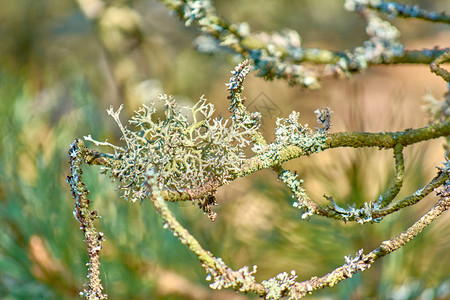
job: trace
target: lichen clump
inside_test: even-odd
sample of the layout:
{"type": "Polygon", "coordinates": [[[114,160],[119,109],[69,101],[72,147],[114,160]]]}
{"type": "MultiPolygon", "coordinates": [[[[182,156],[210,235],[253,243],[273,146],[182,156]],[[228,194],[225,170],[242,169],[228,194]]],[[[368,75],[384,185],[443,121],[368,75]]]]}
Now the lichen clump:
{"type": "MultiPolygon", "coordinates": [[[[285,296],[289,295],[292,288],[296,282],[295,281],[297,277],[296,272],[292,270],[290,275],[285,272],[278,274],[277,276],[266,281],[262,281],[262,285],[264,286],[267,291],[267,296],[266,294],[265,299],[270,299],[277,300],[285,296]]],[[[289,297],[289,299],[294,299],[294,297],[289,297]]]]}
{"type": "Polygon", "coordinates": [[[162,190],[168,190],[183,191],[199,187],[209,181],[213,181],[221,185],[229,180],[240,170],[242,162],[245,158],[243,149],[250,144],[250,135],[256,128],[243,126],[233,119],[213,118],[214,106],[203,97],[192,107],[181,107],[172,97],[165,95],[160,95],[160,100],[165,102],[165,119],[154,120],[154,115],[156,111],[154,104],[141,107],[134,115],[129,122],[137,130],[132,130],[122,126],[118,117],[120,110],[115,113],[112,109],[108,111],[114,118],[123,132],[123,138],[127,144],[125,148],[116,147],[116,163],[105,169],[121,182],[119,188],[124,191],[123,197],[133,201],[142,200],[148,196],[148,187],[145,183],[145,172],[151,168],[156,171],[158,187],[162,190]]]}

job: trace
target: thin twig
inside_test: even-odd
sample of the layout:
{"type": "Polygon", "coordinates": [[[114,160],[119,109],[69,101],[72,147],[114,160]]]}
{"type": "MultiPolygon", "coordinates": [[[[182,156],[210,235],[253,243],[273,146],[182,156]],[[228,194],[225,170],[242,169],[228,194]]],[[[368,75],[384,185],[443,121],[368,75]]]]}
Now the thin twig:
{"type": "Polygon", "coordinates": [[[411,18],[419,19],[427,21],[443,23],[450,24],[450,16],[444,12],[438,13],[419,8],[417,5],[411,6],[413,5],[401,4],[397,3],[393,1],[376,1],[370,0],[365,3],[367,7],[389,15],[394,17],[411,18]]]}
{"type": "Polygon", "coordinates": [[[377,202],[380,208],[383,208],[390,204],[393,199],[397,196],[402,186],[404,178],[404,164],[403,149],[403,145],[399,143],[399,144],[395,145],[394,148],[395,170],[395,177],[394,182],[391,188],[390,188],[384,193],[379,198],[377,202]]]}
{"type": "Polygon", "coordinates": [[[417,203],[432,192],[437,188],[442,185],[445,181],[449,179],[448,173],[446,172],[439,171],[437,175],[426,185],[411,195],[408,196],[385,208],[373,212],[373,218],[378,218],[383,217],[399,210],[408,206],[413,205],[417,203]]]}
{"type": "Polygon", "coordinates": [[[82,173],[81,165],[85,162],[84,159],[86,152],[84,152],[85,147],[82,141],[76,139],[71,145],[69,152],[70,172],[70,176],[68,176],[67,181],[70,185],[73,196],[75,200],[75,208],[74,215],[80,224],[80,228],[84,234],[89,258],[88,269],[89,284],[87,284],[87,289],[80,293],[84,297],[89,300],[107,299],[108,295],[103,293],[103,287],[101,283],[99,267],[100,266],[99,257],[99,253],[102,248],[102,241],[105,239],[103,233],[97,231],[94,225],[94,220],[100,217],[97,212],[90,209],[90,200],[87,198],[88,190],[82,180],[82,173]]]}
{"type": "Polygon", "coordinates": [[[450,72],[449,72],[443,68],[439,67],[441,66],[439,65],[450,61],[450,49],[448,49],[442,54],[434,60],[433,61],[430,65],[431,71],[441,77],[447,82],[450,83],[450,72]]]}

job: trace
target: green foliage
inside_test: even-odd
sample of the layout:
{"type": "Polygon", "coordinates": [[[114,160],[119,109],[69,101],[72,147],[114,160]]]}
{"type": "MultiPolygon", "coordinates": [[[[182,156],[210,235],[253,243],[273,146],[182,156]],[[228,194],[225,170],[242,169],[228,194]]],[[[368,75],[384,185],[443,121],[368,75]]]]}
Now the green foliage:
{"type": "MultiPolygon", "coordinates": [[[[72,296],[77,293],[76,287],[78,283],[75,274],[82,274],[84,268],[79,265],[83,260],[81,244],[68,248],[65,239],[72,234],[78,235],[76,226],[67,218],[71,219],[72,204],[66,201],[67,191],[62,184],[66,167],[66,156],[60,144],[71,139],[72,133],[61,123],[56,108],[49,98],[44,101],[33,101],[33,93],[29,91],[23,81],[3,72],[0,76],[0,123],[1,137],[0,158],[0,197],[1,201],[0,218],[3,228],[0,238],[0,262],[2,271],[0,275],[0,294],[19,299],[55,299],[72,296]],[[41,114],[34,114],[41,109],[41,114]],[[53,120],[54,124],[49,123],[53,120]]],[[[73,103],[82,106],[76,97],[76,90],[80,86],[73,85],[73,103]]],[[[63,115],[68,120],[75,122],[74,115],[63,115]]]]}
{"type": "MultiPolygon", "coordinates": [[[[76,78],[39,97],[23,80],[2,72],[0,78],[0,131],[1,135],[0,160],[0,221],[2,225],[0,236],[0,294],[3,299],[79,299],[79,292],[83,286],[86,270],[87,255],[80,235],[80,231],[73,215],[73,203],[65,181],[68,172],[66,143],[88,131],[100,138],[108,133],[107,119],[83,80],[76,78]],[[65,126],[69,122],[74,126],[65,126]]],[[[104,189],[91,189],[89,195],[102,215],[109,215],[101,221],[101,229],[107,237],[106,244],[110,252],[101,258],[102,281],[110,292],[117,298],[142,297],[155,293],[156,269],[163,267],[185,270],[185,274],[194,279],[200,277],[201,271],[189,267],[196,261],[189,252],[178,246],[178,241],[168,232],[162,231],[161,221],[149,204],[131,206],[126,203],[104,200],[117,198],[114,186],[106,177],[99,177],[97,168],[83,168],[85,181],[88,187],[101,185],[104,189]]],[[[179,218],[190,225],[203,214],[195,210],[192,220],[176,212],[179,218]]],[[[174,211],[179,211],[180,207],[174,207],[174,211]]]]}

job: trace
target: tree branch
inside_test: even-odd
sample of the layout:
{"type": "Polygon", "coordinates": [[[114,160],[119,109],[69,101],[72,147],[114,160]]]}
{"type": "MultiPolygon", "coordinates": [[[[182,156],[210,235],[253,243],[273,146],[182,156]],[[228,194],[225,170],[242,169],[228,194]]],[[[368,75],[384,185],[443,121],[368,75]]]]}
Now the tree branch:
{"type": "Polygon", "coordinates": [[[397,196],[403,184],[404,176],[404,165],[403,148],[402,144],[399,143],[394,146],[395,171],[395,177],[393,186],[380,196],[376,204],[378,206],[381,208],[385,207],[390,204],[393,199],[397,196]]]}
{"type": "Polygon", "coordinates": [[[392,17],[413,18],[419,19],[432,22],[438,22],[448,24],[450,24],[450,17],[444,12],[438,13],[431,11],[431,12],[424,9],[421,9],[416,5],[413,6],[405,4],[401,4],[391,1],[383,1],[363,0],[351,1],[347,1],[347,3],[354,3],[359,6],[363,7],[367,7],[378,11],[387,14],[392,17]]]}
{"type": "Polygon", "coordinates": [[[89,258],[88,269],[88,273],[89,283],[87,289],[80,293],[84,297],[89,300],[106,299],[108,298],[107,294],[103,294],[103,287],[101,283],[99,267],[100,266],[99,257],[99,253],[102,248],[102,241],[105,239],[103,233],[97,231],[94,225],[94,220],[100,218],[96,210],[90,211],[90,201],[87,197],[88,191],[85,185],[82,181],[82,173],[81,165],[85,162],[84,158],[86,154],[83,142],[77,139],[72,143],[69,151],[70,165],[70,176],[68,176],[67,181],[70,185],[73,196],[75,200],[75,208],[74,215],[80,224],[80,228],[84,234],[89,258]]]}
{"type": "Polygon", "coordinates": [[[428,140],[450,135],[450,121],[445,121],[447,122],[438,123],[415,129],[407,129],[403,131],[395,132],[382,132],[378,133],[356,132],[348,132],[330,133],[326,141],[327,148],[348,147],[358,148],[363,147],[394,148],[395,145],[399,143],[404,146],[412,145],[412,144],[428,140]]]}

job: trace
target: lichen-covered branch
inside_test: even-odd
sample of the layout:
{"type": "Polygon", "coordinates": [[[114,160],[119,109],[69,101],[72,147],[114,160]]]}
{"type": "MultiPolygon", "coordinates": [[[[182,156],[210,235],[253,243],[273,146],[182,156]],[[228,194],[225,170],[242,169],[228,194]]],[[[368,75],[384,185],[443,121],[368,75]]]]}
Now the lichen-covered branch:
{"type": "Polygon", "coordinates": [[[250,273],[246,266],[238,271],[234,271],[230,268],[219,258],[214,257],[209,251],[203,249],[199,243],[176,219],[167,206],[164,199],[161,196],[158,187],[158,182],[157,175],[152,168],[146,172],[147,179],[145,183],[147,186],[150,194],[149,196],[154,205],[164,222],[164,228],[171,230],[175,237],[179,239],[181,243],[186,245],[198,258],[207,272],[209,280],[213,279],[214,281],[211,286],[218,289],[231,287],[236,290],[241,292],[252,291],[260,295],[264,295],[265,291],[262,285],[256,283],[253,275],[256,270],[250,273]]]}
{"type": "Polygon", "coordinates": [[[450,178],[447,172],[443,172],[440,170],[436,176],[426,185],[412,194],[402,199],[401,199],[385,208],[380,209],[372,212],[372,218],[376,219],[380,218],[397,211],[408,206],[413,205],[417,203],[425,197],[431,193],[437,188],[442,185],[450,178]]]}
{"type": "Polygon", "coordinates": [[[102,241],[105,239],[103,233],[97,231],[94,225],[94,220],[100,218],[96,210],[92,211],[90,207],[90,201],[87,197],[88,191],[82,180],[82,171],[81,166],[85,161],[85,157],[91,157],[90,153],[86,152],[83,142],[79,140],[75,140],[72,144],[69,150],[70,176],[68,176],[67,181],[70,185],[72,194],[75,200],[75,209],[74,213],[75,217],[80,223],[80,228],[84,234],[89,258],[88,269],[88,274],[89,282],[86,289],[80,294],[89,300],[100,299],[107,299],[108,295],[103,293],[103,287],[101,283],[99,267],[100,266],[99,257],[99,253],[102,248],[102,241]]]}
{"type": "Polygon", "coordinates": [[[439,65],[450,61],[450,49],[448,49],[434,60],[433,61],[430,65],[431,71],[433,72],[444,79],[444,80],[450,84],[450,73],[439,65]]]}
{"type": "Polygon", "coordinates": [[[332,148],[345,147],[359,148],[364,147],[393,148],[398,144],[404,147],[416,143],[450,135],[450,121],[432,124],[425,127],[414,129],[407,129],[403,131],[395,132],[382,132],[378,133],[358,132],[349,132],[327,133],[319,131],[306,133],[309,129],[303,129],[303,137],[297,136],[295,139],[300,142],[278,143],[272,143],[257,151],[257,155],[248,159],[244,162],[241,171],[235,175],[241,177],[266,168],[274,167],[292,159],[310,155],[317,152],[332,148]]]}
{"type": "Polygon", "coordinates": [[[392,1],[368,0],[347,0],[344,5],[355,8],[359,10],[366,8],[370,8],[389,15],[391,17],[413,18],[425,20],[425,21],[438,22],[450,24],[450,17],[444,12],[438,13],[419,8],[417,5],[412,6],[406,4],[402,4],[392,1]]]}
{"type": "MultiPolygon", "coordinates": [[[[292,190],[295,199],[294,206],[304,211],[302,218],[306,219],[315,214],[345,221],[356,221],[362,224],[368,222],[379,222],[386,214],[394,212],[396,208],[411,205],[411,198],[403,199],[389,210],[385,209],[393,200],[399,192],[403,183],[404,169],[403,148],[414,143],[450,135],[450,122],[437,123],[425,127],[397,132],[370,133],[360,132],[327,133],[331,125],[331,113],[329,109],[317,110],[318,122],[322,127],[314,130],[298,123],[299,114],[294,112],[287,118],[279,118],[276,123],[275,141],[268,144],[259,131],[260,113],[248,113],[244,103],[246,98],[242,95],[244,79],[250,68],[247,60],[235,68],[228,84],[231,118],[223,123],[221,119],[211,119],[213,108],[203,97],[191,110],[192,122],[182,115],[174,99],[166,96],[161,98],[166,104],[166,120],[156,122],[151,118],[155,111],[153,107],[143,107],[130,122],[141,130],[133,131],[122,125],[119,116],[120,109],[116,112],[109,110],[123,133],[123,138],[127,144],[125,148],[119,147],[106,142],[98,142],[89,136],[85,138],[99,146],[107,146],[115,150],[115,154],[104,154],[86,149],[86,162],[103,165],[104,171],[108,171],[121,182],[120,188],[125,190],[124,196],[133,201],[146,198],[149,192],[145,184],[145,172],[150,168],[156,168],[159,182],[160,196],[167,201],[195,201],[207,213],[211,220],[215,220],[215,214],[211,209],[215,204],[215,192],[224,183],[266,168],[272,168],[283,182],[292,190]],[[338,205],[331,196],[326,196],[332,205],[323,209],[309,197],[301,185],[303,181],[281,167],[284,162],[336,147],[367,147],[390,148],[394,149],[395,169],[395,178],[392,186],[375,201],[366,202],[358,209],[352,204],[345,208],[338,205]],[[245,145],[251,145],[255,156],[246,159],[242,151],[245,145]]],[[[428,193],[418,193],[414,198],[417,202],[431,191],[424,189],[428,193]]]]}
{"type": "MultiPolygon", "coordinates": [[[[104,153],[88,149],[77,139],[69,150],[71,174],[68,178],[75,201],[75,215],[85,234],[89,257],[89,286],[82,294],[88,299],[106,299],[99,277],[99,252],[102,246],[103,234],[96,231],[93,222],[98,216],[97,211],[90,211],[87,189],[81,180],[81,164],[102,165],[102,173],[108,173],[118,182],[124,198],[132,201],[150,199],[163,220],[164,228],[168,229],[197,256],[206,271],[210,287],[215,289],[230,288],[243,293],[252,292],[267,299],[279,299],[286,296],[292,299],[298,299],[318,289],[334,285],[360,271],[366,270],[378,259],[405,245],[450,206],[449,163],[423,188],[411,195],[394,202],[404,182],[404,162],[403,149],[412,144],[450,135],[450,122],[444,113],[446,105],[440,105],[439,122],[424,127],[396,132],[346,132],[330,133],[332,111],[328,108],[315,111],[320,128],[310,129],[308,125],[299,123],[299,113],[294,111],[287,117],[277,119],[273,143],[268,143],[259,130],[261,118],[260,112],[250,113],[245,106],[244,81],[251,68],[249,61],[245,60],[234,69],[228,85],[230,118],[213,117],[215,107],[202,96],[193,107],[182,107],[171,96],[161,95],[160,99],[165,105],[164,118],[156,120],[154,103],[139,109],[129,122],[130,128],[122,124],[119,117],[122,106],[117,110],[111,108],[107,111],[121,129],[124,147],[97,141],[89,135],[84,138],[100,147],[108,147],[113,153],[104,153]],[[211,209],[216,204],[215,195],[218,188],[229,182],[263,169],[273,169],[278,177],[292,192],[295,207],[303,210],[303,220],[315,215],[359,223],[380,222],[384,216],[416,203],[440,186],[444,185],[438,203],[416,223],[403,233],[381,244],[378,248],[366,255],[360,250],[355,257],[345,257],[345,264],[323,277],[297,282],[298,274],[294,271],[284,272],[259,283],[255,280],[256,266],[251,270],[246,266],[236,271],[227,266],[224,261],[203,248],[191,233],[177,221],[165,201],[195,201],[212,221],[217,215],[211,209]],[[296,174],[281,167],[284,162],[337,147],[376,147],[380,149],[394,149],[395,177],[390,188],[375,201],[367,201],[358,209],[351,203],[346,209],[338,205],[331,196],[325,196],[331,204],[323,208],[308,196],[296,174]],[[250,149],[254,154],[248,156],[250,149]]],[[[285,57],[269,53],[257,58],[255,53],[242,46],[247,34],[240,28],[230,25],[217,17],[209,1],[168,1],[163,1],[183,18],[187,25],[196,24],[226,45],[235,45],[232,49],[256,62],[260,75],[267,76],[277,68],[285,68],[279,75],[283,78],[296,74],[292,79],[305,85],[314,83],[315,77],[303,77],[307,71],[288,67],[278,60],[298,55],[296,59],[301,60],[301,47],[294,32],[286,32],[283,47],[288,50],[285,57]],[[271,54],[278,59],[271,61],[271,54]],[[274,65],[258,65],[269,62],[274,65]]],[[[398,55],[405,53],[398,41],[397,29],[381,19],[369,7],[359,11],[367,20],[370,39],[363,47],[339,57],[333,68],[344,73],[363,69],[372,63],[392,63],[398,55]]],[[[262,34],[259,38],[265,43],[272,43],[270,36],[262,34]]],[[[435,63],[437,67],[447,59],[447,51],[435,63]]],[[[330,53],[321,52],[322,60],[330,53]]]]}
{"type": "MultiPolygon", "coordinates": [[[[197,199],[203,198],[207,195],[213,193],[220,186],[219,182],[218,182],[211,179],[204,182],[204,183],[201,187],[183,190],[165,190],[160,192],[161,196],[167,201],[171,202],[184,201],[193,201],[197,199]]],[[[89,165],[98,165],[104,167],[105,171],[111,168],[115,165],[119,164],[119,160],[115,159],[114,155],[109,153],[105,153],[90,149],[84,146],[84,144],[78,146],[83,149],[85,163],[89,165]]],[[[89,136],[84,138],[88,141],[92,141],[98,144],[98,141],[94,140],[89,136]]],[[[111,147],[111,145],[107,145],[105,146],[111,147]]],[[[99,143],[100,146],[103,143],[99,143]]]]}
{"type": "Polygon", "coordinates": [[[327,287],[332,287],[341,281],[351,277],[359,271],[367,270],[377,260],[384,256],[389,254],[405,245],[424,230],[434,220],[445,211],[450,208],[450,185],[445,185],[443,189],[439,192],[440,199],[429,212],[424,215],[415,223],[404,232],[388,240],[381,243],[381,245],[366,255],[363,254],[363,249],[359,250],[354,258],[348,256],[344,259],[347,263],[326,275],[318,278],[314,277],[307,281],[295,283],[290,294],[292,299],[298,299],[313,291],[327,287]]]}
{"type": "MultiPolygon", "coordinates": [[[[367,255],[367,259],[372,262],[400,248],[419,234],[433,221],[445,211],[450,208],[450,186],[448,182],[446,182],[441,190],[437,194],[440,198],[438,202],[430,209],[430,211],[423,216],[415,223],[409,228],[405,231],[397,236],[392,238],[388,241],[384,241],[379,247],[372,251],[367,255]]],[[[445,169],[444,172],[448,173],[448,169],[445,169]]]]}
{"type": "MultiPolygon", "coordinates": [[[[399,144],[404,147],[412,144],[450,135],[450,121],[433,124],[421,128],[413,129],[407,129],[403,131],[374,133],[364,132],[342,132],[325,134],[321,131],[315,132],[309,129],[303,129],[303,135],[292,136],[291,138],[297,140],[297,146],[295,142],[282,144],[272,143],[268,145],[262,144],[255,149],[257,154],[253,157],[244,160],[241,169],[234,173],[233,178],[244,176],[266,168],[270,168],[281,164],[292,159],[310,155],[315,152],[319,152],[331,148],[346,147],[359,148],[363,147],[392,148],[399,144]]],[[[107,167],[114,161],[111,154],[106,154],[91,150],[90,154],[89,163],[103,165],[107,167]]],[[[168,198],[173,198],[176,196],[168,196],[168,198]]],[[[293,114],[291,118],[296,118],[293,114]]]]}
{"type": "Polygon", "coordinates": [[[395,132],[382,132],[378,133],[358,132],[346,132],[330,133],[326,140],[326,148],[349,147],[356,148],[365,147],[394,148],[397,143],[405,146],[424,141],[450,135],[450,121],[433,124],[420,128],[414,129],[407,129],[403,131],[395,132]]]}
{"type": "Polygon", "coordinates": [[[344,208],[338,205],[331,196],[324,196],[332,205],[323,208],[310,198],[306,191],[302,186],[303,180],[298,178],[296,174],[283,169],[279,166],[273,168],[280,178],[291,190],[293,194],[292,196],[295,200],[293,206],[305,212],[302,215],[302,219],[309,219],[313,214],[347,222],[357,222],[361,224],[367,223],[380,222],[386,216],[403,208],[417,203],[444,183],[450,176],[440,168],[438,173],[428,184],[411,195],[399,200],[395,203],[391,203],[400,190],[404,176],[403,172],[404,164],[401,152],[400,147],[396,146],[396,174],[396,178],[392,187],[379,197],[377,201],[366,201],[360,208],[356,208],[354,204],[348,205],[348,208],[344,208]],[[384,205],[379,202],[387,199],[384,205]]]}
{"type": "MultiPolygon", "coordinates": [[[[405,50],[403,46],[399,41],[399,31],[388,22],[379,18],[369,5],[369,1],[347,1],[345,7],[349,10],[358,12],[367,19],[367,32],[370,38],[364,44],[350,51],[332,51],[324,49],[306,48],[301,45],[301,39],[299,33],[293,30],[286,29],[280,32],[271,34],[263,32],[252,34],[247,23],[233,24],[218,16],[212,3],[207,0],[196,1],[188,0],[181,1],[169,0],[159,0],[184,21],[186,26],[196,26],[205,34],[196,40],[198,50],[206,52],[231,52],[240,55],[242,59],[250,59],[254,64],[259,76],[270,80],[274,78],[282,79],[293,85],[298,84],[307,88],[316,88],[320,86],[319,81],[323,78],[331,76],[348,76],[352,73],[367,69],[370,65],[389,64],[430,63],[442,54],[446,49],[405,50]],[[303,63],[321,64],[326,66],[320,70],[307,67],[303,63]]],[[[416,13],[415,15],[432,17],[433,13],[427,13],[421,10],[417,13],[414,8],[408,10],[407,7],[395,6],[398,14],[416,13]]],[[[438,19],[444,20],[446,15],[442,13],[438,19]]]]}
{"type": "Polygon", "coordinates": [[[383,208],[390,204],[393,199],[397,196],[403,184],[404,176],[404,164],[403,149],[403,145],[399,143],[399,144],[395,145],[394,148],[395,172],[395,177],[394,182],[391,188],[390,188],[384,193],[378,199],[376,204],[381,208],[383,208]]]}
{"type": "Polygon", "coordinates": [[[348,205],[347,209],[337,205],[333,198],[329,196],[324,197],[331,202],[331,206],[323,208],[310,198],[305,189],[302,187],[303,179],[297,179],[297,175],[283,169],[279,166],[273,168],[280,178],[292,191],[295,201],[293,206],[304,211],[302,215],[302,219],[309,219],[313,214],[347,222],[351,222],[355,221],[362,224],[369,222],[380,222],[382,218],[403,208],[417,203],[444,183],[448,178],[448,173],[440,169],[437,175],[428,184],[411,195],[391,204],[392,200],[396,197],[400,190],[404,179],[404,164],[402,151],[403,147],[398,143],[394,148],[394,155],[396,171],[396,176],[392,187],[379,197],[377,201],[366,201],[361,207],[357,209],[354,204],[348,205]]]}
{"type": "MultiPolygon", "coordinates": [[[[100,146],[107,146],[116,151],[114,155],[87,150],[87,163],[103,164],[103,171],[107,171],[120,182],[119,188],[124,190],[124,197],[133,201],[145,199],[149,192],[145,183],[145,173],[150,168],[156,168],[159,184],[160,196],[167,201],[195,201],[213,221],[216,215],[211,209],[215,204],[215,191],[227,182],[250,174],[262,169],[272,168],[283,182],[292,190],[295,199],[294,206],[304,211],[302,218],[307,219],[314,214],[346,221],[356,221],[362,224],[368,222],[379,222],[388,210],[378,213],[390,204],[399,192],[403,183],[404,169],[403,148],[414,143],[450,135],[450,122],[446,121],[415,129],[409,129],[399,132],[384,132],[378,133],[356,132],[327,133],[331,126],[331,113],[330,109],[316,110],[318,121],[322,128],[311,129],[306,125],[298,124],[299,113],[293,112],[286,118],[278,118],[276,124],[275,141],[268,144],[259,131],[260,114],[246,111],[243,82],[250,69],[250,63],[246,60],[235,68],[228,84],[231,117],[227,120],[210,118],[215,108],[202,97],[192,108],[183,108],[190,111],[192,120],[181,114],[181,109],[172,97],[164,95],[160,98],[166,104],[165,120],[154,121],[152,117],[155,112],[154,106],[141,108],[130,122],[139,130],[134,131],[122,125],[119,115],[121,109],[108,111],[120,128],[127,147],[119,147],[106,142],[98,142],[89,136],[84,138],[100,146]],[[281,167],[284,162],[336,147],[366,147],[393,148],[394,154],[396,175],[392,186],[375,201],[365,202],[359,209],[350,203],[347,209],[338,205],[331,196],[325,196],[332,204],[324,209],[310,198],[301,186],[303,181],[281,167]],[[245,146],[250,146],[255,156],[248,158],[242,153],[245,146]]],[[[402,206],[408,203],[404,198],[402,206]]]]}
{"type": "Polygon", "coordinates": [[[436,48],[417,50],[405,50],[401,56],[393,57],[391,61],[385,64],[428,64],[432,63],[435,59],[439,57],[449,49],[447,48],[439,49],[438,47],[434,47],[436,48]]]}
{"type": "Polygon", "coordinates": [[[403,246],[423,231],[429,224],[450,207],[450,186],[446,184],[440,193],[440,199],[432,209],[404,232],[386,241],[382,242],[380,246],[366,255],[360,250],[354,258],[349,256],[345,257],[345,264],[326,275],[319,278],[315,277],[303,282],[296,282],[297,275],[295,271],[291,271],[291,275],[283,273],[257,284],[253,275],[257,271],[255,266],[252,272],[248,272],[248,267],[242,268],[238,271],[234,271],[226,265],[220,258],[216,258],[209,252],[203,249],[198,242],[175,218],[160,195],[157,186],[157,178],[151,169],[147,174],[148,178],[147,183],[150,187],[152,201],[165,223],[164,227],[170,229],[176,237],[194,253],[195,253],[208,273],[207,279],[215,281],[210,286],[218,289],[230,287],[241,292],[252,292],[267,299],[279,299],[287,295],[291,299],[299,299],[316,290],[333,286],[345,279],[350,278],[356,273],[368,269],[378,259],[398,249],[403,246]]]}
{"type": "Polygon", "coordinates": [[[296,202],[294,202],[293,206],[299,209],[303,209],[305,211],[302,216],[302,219],[307,219],[314,214],[325,216],[330,215],[315,202],[310,199],[305,190],[302,186],[303,180],[301,179],[297,179],[297,175],[287,170],[285,170],[279,166],[273,168],[278,175],[280,180],[284,183],[291,189],[292,193],[292,198],[296,199],[296,202]]]}
{"type": "MultiPolygon", "coordinates": [[[[389,206],[383,208],[380,204],[380,199],[383,199],[381,194],[377,201],[366,201],[360,208],[356,208],[354,204],[350,204],[346,209],[336,204],[332,197],[328,196],[324,197],[330,201],[332,205],[318,211],[317,215],[323,216],[340,220],[347,222],[351,222],[355,221],[361,224],[368,223],[379,222],[386,216],[408,206],[415,204],[431,193],[448,179],[448,173],[441,170],[439,170],[438,174],[425,186],[412,194],[406,197],[388,205],[389,206]]],[[[390,192],[389,189],[386,193],[390,192]]]]}

